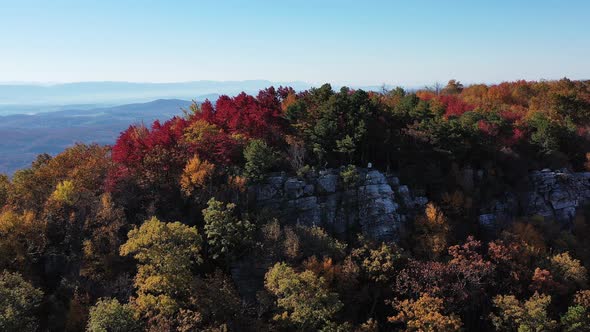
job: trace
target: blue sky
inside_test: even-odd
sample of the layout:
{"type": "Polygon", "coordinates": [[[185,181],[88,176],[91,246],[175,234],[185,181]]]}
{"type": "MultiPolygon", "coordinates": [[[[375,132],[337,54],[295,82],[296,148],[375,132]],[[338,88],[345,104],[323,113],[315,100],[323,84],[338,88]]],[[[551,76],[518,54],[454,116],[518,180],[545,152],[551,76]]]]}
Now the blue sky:
{"type": "Polygon", "coordinates": [[[531,1],[431,1],[419,0],[361,1],[333,0],[297,1],[168,1],[130,0],[62,1],[0,0],[0,81],[72,82],[77,81],[105,81],[173,82],[177,81],[266,79],[276,81],[330,82],[337,84],[390,84],[415,85],[446,81],[452,77],[465,82],[493,82],[518,79],[552,79],[566,76],[575,79],[590,79],[590,1],[543,0],[531,1]]]}

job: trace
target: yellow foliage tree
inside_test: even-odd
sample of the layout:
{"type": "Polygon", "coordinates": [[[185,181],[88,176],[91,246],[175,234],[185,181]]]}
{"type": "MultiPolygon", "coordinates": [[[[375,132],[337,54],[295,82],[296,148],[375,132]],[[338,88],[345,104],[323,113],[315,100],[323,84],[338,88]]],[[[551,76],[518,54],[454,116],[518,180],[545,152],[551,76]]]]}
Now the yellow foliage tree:
{"type": "Polygon", "coordinates": [[[539,255],[547,250],[547,246],[544,238],[542,234],[538,231],[534,225],[529,222],[516,222],[512,227],[512,232],[518,240],[520,240],[524,243],[526,248],[531,254],[535,255],[539,255]]]}
{"type": "Polygon", "coordinates": [[[196,143],[200,142],[201,140],[209,134],[214,134],[219,131],[219,128],[212,124],[204,120],[198,120],[194,122],[186,129],[185,128],[184,137],[187,142],[196,143]]]}
{"type": "Polygon", "coordinates": [[[198,156],[194,156],[187,164],[181,177],[180,182],[181,188],[184,193],[189,197],[196,189],[205,187],[208,179],[212,177],[215,169],[215,165],[207,161],[202,161],[198,156]]]}
{"type": "Polygon", "coordinates": [[[405,331],[443,332],[450,331],[448,332],[460,330],[462,323],[459,317],[454,314],[446,315],[443,313],[444,307],[443,299],[431,296],[427,293],[423,293],[418,300],[405,300],[395,302],[393,306],[399,313],[394,316],[388,317],[388,321],[394,323],[402,323],[406,325],[405,331]]]}
{"type": "Polygon", "coordinates": [[[274,318],[279,321],[285,321],[294,325],[301,331],[313,330],[317,330],[329,323],[335,314],[342,308],[342,304],[339,300],[337,294],[330,291],[324,277],[319,277],[312,271],[304,271],[299,273],[285,263],[277,263],[265,274],[265,288],[277,298],[276,302],[279,312],[274,318]]]}
{"type": "Polygon", "coordinates": [[[201,257],[202,239],[196,228],[187,226],[178,222],[169,223],[161,222],[155,217],[143,223],[141,227],[131,230],[128,235],[128,241],[120,247],[120,255],[125,256],[131,255],[139,262],[138,271],[135,277],[135,286],[138,294],[135,299],[134,304],[138,312],[147,317],[163,316],[168,317],[179,310],[181,303],[187,301],[190,295],[190,288],[194,278],[190,268],[195,264],[201,263],[201,257]]]}
{"type": "Polygon", "coordinates": [[[40,257],[45,247],[46,241],[45,232],[46,224],[39,219],[35,218],[34,214],[30,212],[25,212],[21,214],[8,209],[0,213],[0,269],[7,268],[17,268],[22,271],[32,267],[32,263],[36,262],[40,257]]]}
{"type": "Polygon", "coordinates": [[[587,271],[586,269],[579,260],[572,258],[568,252],[554,255],[550,259],[550,268],[553,273],[569,286],[573,288],[584,287],[587,285],[587,271]]]}
{"type": "Polygon", "coordinates": [[[65,180],[57,184],[55,191],[52,193],[51,198],[52,200],[56,201],[70,205],[74,205],[76,198],[76,192],[75,187],[73,181],[65,180]]]}
{"type": "Polygon", "coordinates": [[[580,290],[575,294],[574,301],[575,304],[582,306],[586,308],[590,308],[590,290],[580,290]]]}
{"type": "Polygon", "coordinates": [[[448,221],[441,210],[432,203],[428,203],[425,210],[425,214],[417,218],[416,223],[417,233],[418,251],[424,254],[430,258],[437,258],[447,249],[447,239],[450,229],[448,221]]]}
{"type": "Polygon", "coordinates": [[[493,303],[498,314],[491,314],[491,319],[494,326],[498,331],[551,331],[555,329],[557,325],[556,321],[551,319],[548,314],[547,309],[551,302],[551,296],[536,293],[523,303],[512,295],[499,295],[493,298],[493,303]]]}
{"type": "Polygon", "coordinates": [[[297,97],[296,94],[291,92],[287,96],[282,102],[281,104],[281,108],[283,112],[286,112],[287,109],[297,101],[297,97]]]}

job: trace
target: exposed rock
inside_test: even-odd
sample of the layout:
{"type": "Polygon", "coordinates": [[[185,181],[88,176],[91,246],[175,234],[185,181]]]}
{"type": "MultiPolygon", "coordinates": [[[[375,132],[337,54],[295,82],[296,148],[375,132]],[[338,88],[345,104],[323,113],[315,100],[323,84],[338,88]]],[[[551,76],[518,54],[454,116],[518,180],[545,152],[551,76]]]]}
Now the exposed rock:
{"type": "Polygon", "coordinates": [[[576,212],[577,207],[590,200],[590,173],[572,173],[566,170],[561,170],[553,172],[546,170],[539,172],[535,172],[530,175],[534,190],[530,193],[529,198],[527,214],[537,214],[546,217],[553,218],[564,223],[572,220],[576,212]]]}
{"type": "Polygon", "coordinates": [[[479,221],[480,225],[481,225],[488,228],[493,228],[495,225],[497,221],[497,217],[495,214],[491,213],[487,214],[483,214],[479,216],[479,221]]]}
{"type": "Polygon", "coordinates": [[[479,218],[480,224],[490,227],[501,221],[508,221],[520,216],[541,216],[548,219],[553,219],[565,224],[572,221],[578,208],[583,204],[590,202],[590,172],[574,173],[564,170],[551,171],[547,168],[540,171],[532,172],[529,177],[529,185],[527,191],[516,193],[507,193],[504,198],[494,201],[482,210],[483,214],[479,218]]]}
{"type": "Polygon", "coordinates": [[[306,185],[304,181],[299,180],[295,179],[288,179],[284,184],[284,191],[287,197],[291,199],[295,199],[300,197],[303,196],[305,189],[306,185]]]}
{"type": "MultiPolygon", "coordinates": [[[[414,195],[406,185],[402,185],[397,177],[384,174],[374,169],[358,169],[360,177],[357,185],[345,189],[338,170],[329,169],[303,179],[295,177],[288,177],[283,173],[269,175],[264,182],[249,189],[255,206],[274,210],[286,221],[308,225],[319,225],[336,234],[343,234],[352,229],[360,229],[365,235],[380,240],[396,240],[404,223],[423,210],[428,198],[414,195]]],[[[590,201],[590,172],[574,173],[564,170],[553,170],[546,169],[530,173],[527,189],[517,192],[507,192],[501,197],[482,207],[478,222],[490,230],[502,223],[524,216],[539,216],[565,223],[571,222],[580,206],[590,201]]],[[[469,176],[477,174],[481,172],[470,171],[469,176]]]]}
{"type": "Polygon", "coordinates": [[[269,176],[266,180],[266,185],[262,187],[258,194],[258,199],[262,201],[269,200],[273,198],[282,196],[283,194],[282,189],[283,191],[283,183],[285,182],[285,178],[282,174],[277,176],[269,176]]]}
{"type": "Polygon", "coordinates": [[[317,181],[317,187],[319,192],[322,193],[331,193],[335,192],[337,187],[338,181],[338,175],[334,174],[331,174],[327,173],[329,174],[323,174],[318,177],[316,181],[317,181]]]}
{"type": "Polygon", "coordinates": [[[359,229],[367,236],[380,240],[394,240],[398,238],[400,229],[405,221],[422,209],[428,200],[424,197],[414,197],[407,186],[400,185],[398,177],[388,176],[374,169],[358,169],[360,179],[356,185],[346,188],[343,183],[338,170],[330,169],[321,172],[317,175],[312,175],[304,179],[279,175],[271,175],[264,182],[249,188],[249,193],[253,203],[258,208],[265,208],[273,210],[285,220],[289,222],[307,225],[319,225],[336,234],[343,234],[352,229],[359,229]]]}
{"type": "Polygon", "coordinates": [[[388,182],[392,188],[396,188],[399,187],[400,183],[399,178],[398,178],[394,176],[389,176],[387,179],[388,182]]]}

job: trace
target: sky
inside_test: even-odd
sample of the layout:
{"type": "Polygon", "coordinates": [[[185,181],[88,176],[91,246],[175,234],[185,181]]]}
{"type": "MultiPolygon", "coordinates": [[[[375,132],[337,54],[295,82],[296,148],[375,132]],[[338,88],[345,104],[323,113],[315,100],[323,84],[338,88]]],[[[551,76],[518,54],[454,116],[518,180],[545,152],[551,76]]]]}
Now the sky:
{"type": "Polygon", "coordinates": [[[321,83],[368,85],[390,84],[410,86],[457,79],[465,83],[489,83],[519,79],[535,80],[567,77],[573,79],[590,79],[590,0],[463,1],[459,0],[351,1],[346,0],[280,1],[246,0],[241,1],[121,0],[0,0],[0,82],[64,82],[97,81],[172,82],[204,80],[241,80],[264,79],[275,81],[303,81],[316,84],[321,83]]]}

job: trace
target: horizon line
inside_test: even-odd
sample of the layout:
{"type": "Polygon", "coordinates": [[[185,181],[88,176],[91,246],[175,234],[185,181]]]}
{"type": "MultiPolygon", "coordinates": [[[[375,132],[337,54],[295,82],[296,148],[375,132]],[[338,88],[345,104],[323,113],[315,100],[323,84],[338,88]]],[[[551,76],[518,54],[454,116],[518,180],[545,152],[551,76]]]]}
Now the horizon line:
{"type": "Polygon", "coordinates": [[[337,86],[358,87],[377,87],[381,86],[398,87],[408,87],[415,88],[420,86],[425,88],[432,87],[438,84],[445,84],[451,80],[455,80],[466,86],[482,84],[487,85],[494,85],[506,82],[514,82],[523,80],[527,82],[545,82],[558,81],[564,79],[569,79],[573,81],[590,81],[590,78],[576,79],[572,79],[566,76],[559,78],[518,79],[511,79],[496,81],[465,81],[455,78],[450,78],[443,81],[439,80],[428,82],[421,82],[391,83],[385,82],[375,83],[331,82],[327,80],[320,82],[311,82],[300,80],[295,80],[277,81],[266,79],[252,79],[220,80],[208,79],[175,81],[143,81],[121,80],[93,80],[71,81],[20,81],[16,80],[6,81],[0,81],[0,86],[32,86],[47,87],[77,84],[93,84],[110,83],[157,85],[201,83],[207,82],[214,83],[235,83],[264,82],[272,84],[280,83],[281,84],[304,84],[313,87],[328,84],[337,86]]]}

